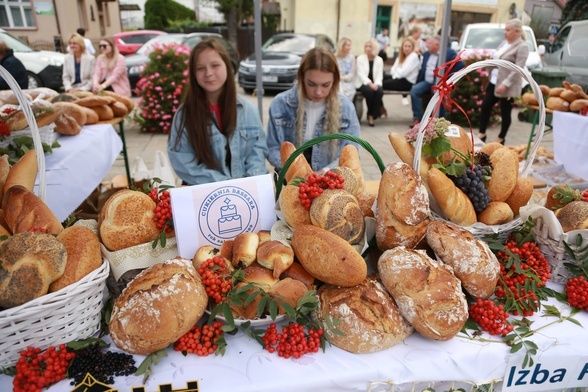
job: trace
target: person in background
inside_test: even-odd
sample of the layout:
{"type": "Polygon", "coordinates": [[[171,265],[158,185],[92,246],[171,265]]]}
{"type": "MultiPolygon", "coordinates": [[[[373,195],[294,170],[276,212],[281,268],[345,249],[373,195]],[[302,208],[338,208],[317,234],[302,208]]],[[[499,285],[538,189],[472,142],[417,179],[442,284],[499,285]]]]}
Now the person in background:
{"type": "MultiPolygon", "coordinates": [[[[441,40],[440,36],[432,36],[427,42],[428,50],[422,56],[421,67],[416,82],[412,87],[410,91],[413,116],[413,122],[409,125],[411,128],[420,122],[422,115],[422,96],[431,92],[432,86],[436,83],[434,71],[441,63],[452,61],[457,57],[457,53],[450,48],[447,48],[445,61],[439,61],[439,53],[441,40]]],[[[464,63],[460,61],[452,68],[452,73],[464,67],[464,63]]],[[[444,108],[441,106],[440,114],[442,117],[444,108]]]]}
{"type": "Polygon", "coordinates": [[[547,40],[545,43],[546,53],[552,53],[554,50],[555,49],[554,44],[556,35],[552,33],[550,34],[549,35],[547,40]]]}
{"type": "Polygon", "coordinates": [[[376,39],[380,47],[378,54],[382,59],[385,63],[387,60],[387,50],[389,46],[389,30],[386,28],[382,28],[382,29],[380,33],[376,35],[376,39]]]}
{"type": "MultiPolygon", "coordinates": [[[[18,84],[21,89],[27,89],[29,81],[27,72],[21,61],[15,57],[13,52],[4,41],[0,40],[0,64],[11,74],[18,84]]],[[[11,89],[7,82],[7,81],[0,77],[0,90],[6,90],[11,89]]]]}
{"type": "MultiPolygon", "coordinates": [[[[384,79],[383,84],[383,90],[401,91],[405,91],[409,92],[416,81],[420,68],[420,60],[418,55],[415,51],[415,42],[410,38],[405,38],[402,43],[401,49],[391,69],[391,78],[384,79]]],[[[407,106],[409,100],[403,99],[403,104],[405,100],[407,106]]]]}
{"type": "MultiPolygon", "coordinates": [[[[484,142],[486,141],[486,132],[492,110],[497,101],[500,105],[501,115],[501,130],[496,141],[504,145],[507,133],[512,121],[511,114],[513,103],[513,98],[521,96],[522,84],[522,78],[517,72],[501,67],[496,67],[491,70],[489,81],[481,107],[480,116],[479,138],[484,142]]],[[[514,18],[508,21],[505,26],[504,33],[505,40],[499,46],[493,55],[493,59],[500,59],[511,62],[523,68],[529,55],[529,48],[525,41],[525,34],[522,28],[522,20],[514,18]]]]}
{"type": "MultiPolygon", "coordinates": [[[[78,28],[75,33],[79,34],[83,38],[86,49],[86,52],[91,55],[94,56],[96,52],[91,40],[87,38],[85,38],[85,34],[86,32],[84,28],[78,28]]],[[[72,49],[68,46],[66,50],[69,53],[72,49]]]]}
{"type": "Polygon", "coordinates": [[[356,64],[355,57],[350,53],[352,41],[348,38],[342,37],[337,44],[337,49],[336,56],[340,74],[340,92],[348,98],[353,101],[356,91],[355,84],[356,64]]]}
{"type": "MultiPolygon", "coordinates": [[[[293,143],[296,148],[300,147],[304,142],[322,135],[329,134],[343,133],[358,136],[360,128],[355,109],[351,101],[339,92],[340,74],[335,55],[327,49],[320,47],[315,47],[307,52],[301,61],[297,76],[298,82],[290,89],[277,95],[269,106],[268,139],[269,154],[268,161],[279,171],[282,167],[280,148],[285,141],[293,143]]],[[[326,172],[331,168],[337,166],[340,153],[343,147],[348,144],[356,144],[343,138],[319,143],[304,151],[304,155],[312,168],[316,172],[326,172]]]]}
{"type": "Polygon", "coordinates": [[[357,57],[356,86],[361,92],[366,99],[368,119],[368,124],[373,127],[375,119],[379,118],[381,114],[386,114],[382,104],[383,92],[382,86],[383,82],[383,59],[377,55],[379,47],[376,39],[371,39],[366,42],[364,46],[364,53],[357,57]]]}
{"type": "Polygon", "coordinates": [[[99,47],[101,54],[97,57],[93,77],[93,92],[98,92],[107,89],[126,97],[131,97],[131,90],[126,67],[125,58],[118,51],[111,38],[104,37],[100,40],[99,47]]]}
{"type": "Polygon", "coordinates": [[[74,33],[69,37],[68,44],[71,52],[65,56],[62,77],[65,92],[70,92],[74,90],[91,91],[93,86],[93,76],[95,64],[95,57],[87,53],[84,40],[81,35],[74,33]]]}
{"type": "Polygon", "coordinates": [[[419,55],[421,55],[427,51],[427,46],[423,39],[422,38],[422,34],[423,32],[421,28],[417,26],[415,26],[410,30],[409,34],[409,37],[412,38],[415,43],[415,51],[419,55]]]}
{"type": "Polygon", "coordinates": [[[268,151],[265,133],[256,107],[245,99],[237,95],[237,89],[233,75],[230,55],[219,40],[210,38],[200,42],[192,49],[189,61],[187,93],[173,119],[167,150],[172,167],[184,184],[194,185],[259,175],[268,173],[265,163],[268,151]]]}

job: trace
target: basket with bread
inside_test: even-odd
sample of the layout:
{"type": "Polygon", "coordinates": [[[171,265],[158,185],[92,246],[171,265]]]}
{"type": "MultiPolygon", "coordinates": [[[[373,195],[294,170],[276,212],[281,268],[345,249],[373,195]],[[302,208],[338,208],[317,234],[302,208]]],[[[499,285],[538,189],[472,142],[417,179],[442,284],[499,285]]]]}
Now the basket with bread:
{"type": "Polygon", "coordinates": [[[97,235],[92,231],[80,226],[64,227],[43,201],[46,186],[44,172],[44,154],[35,152],[42,150],[38,126],[31,106],[14,80],[4,68],[0,67],[0,75],[7,80],[23,108],[23,113],[31,129],[35,149],[27,151],[17,163],[11,166],[6,155],[0,157],[0,198],[1,202],[0,221],[0,328],[3,337],[0,343],[0,367],[15,365],[21,351],[32,345],[42,349],[58,344],[91,336],[99,329],[105,284],[109,271],[109,264],[103,260],[97,235]],[[37,173],[39,177],[39,196],[33,192],[37,173]]]}
{"type": "Polygon", "coordinates": [[[488,143],[475,152],[473,138],[460,127],[451,124],[444,119],[433,119],[433,112],[441,99],[438,88],[426,109],[422,121],[415,127],[411,142],[403,135],[393,132],[389,136],[392,145],[401,159],[410,165],[420,174],[431,197],[431,207],[436,216],[467,228],[476,236],[497,235],[503,243],[514,229],[523,224],[519,214],[520,207],[526,205],[531,197],[533,189],[532,183],[527,177],[544,132],[545,122],[545,108],[540,89],[535,81],[531,78],[519,67],[503,60],[487,60],[474,63],[450,76],[446,84],[451,85],[470,72],[476,69],[491,66],[505,67],[518,73],[529,81],[531,87],[538,100],[540,111],[540,117],[537,135],[530,153],[529,159],[519,165],[519,158],[515,152],[498,143],[488,143]]]}

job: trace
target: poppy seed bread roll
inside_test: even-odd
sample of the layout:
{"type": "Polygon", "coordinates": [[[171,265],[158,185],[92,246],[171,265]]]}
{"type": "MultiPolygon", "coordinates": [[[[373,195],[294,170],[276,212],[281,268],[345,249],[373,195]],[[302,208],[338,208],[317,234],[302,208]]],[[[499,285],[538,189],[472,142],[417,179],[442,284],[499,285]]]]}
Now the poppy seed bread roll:
{"type": "Polygon", "coordinates": [[[335,189],[331,190],[327,189],[320,195],[313,200],[310,210],[310,217],[312,224],[332,232],[351,244],[355,244],[360,243],[363,237],[365,227],[364,216],[358,201],[352,194],[344,190],[335,189]]]}

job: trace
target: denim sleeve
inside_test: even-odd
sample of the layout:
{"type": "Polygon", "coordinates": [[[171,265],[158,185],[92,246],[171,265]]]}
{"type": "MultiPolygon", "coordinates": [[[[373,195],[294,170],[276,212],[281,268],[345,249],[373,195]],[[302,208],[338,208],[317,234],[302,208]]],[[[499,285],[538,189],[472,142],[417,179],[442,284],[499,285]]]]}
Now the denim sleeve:
{"type": "Polygon", "coordinates": [[[269,111],[268,127],[267,138],[267,146],[269,150],[268,157],[269,162],[277,169],[281,169],[282,166],[280,152],[280,147],[284,140],[284,135],[279,132],[274,123],[275,111],[274,103],[275,101],[270,104],[269,111]]]}
{"type": "Polygon", "coordinates": [[[254,145],[246,155],[245,166],[245,176],[254,176],[268,173],[268,171],[265,163],[268,155],[268,148],[265,134],[262,123],[256,108],[251,104],[247,102],[244,106],[245,123],[247,123],[249,130],[249,134],[256,138],[256,141],[254,145]]]}

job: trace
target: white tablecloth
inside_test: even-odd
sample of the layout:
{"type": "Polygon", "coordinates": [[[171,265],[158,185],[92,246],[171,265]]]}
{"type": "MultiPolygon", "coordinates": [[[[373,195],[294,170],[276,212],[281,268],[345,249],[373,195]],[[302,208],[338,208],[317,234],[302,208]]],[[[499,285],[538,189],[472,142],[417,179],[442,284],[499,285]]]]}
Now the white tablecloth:
{"type": "Polygon", "coordinates": [[[112,125],[91,125],[83,127],[80,134],[73,136],[66,136],[60,135],[57,140],[62,147],[54,148],[52,154],[45,154],[46,170],[46,203],[60,221],[64,221],[72,212],[76,210],[100,183],[109,171],[122,149],[122,142],[112,125]]]}
{"type": "MultiPolygon", "coordinates": [[[[436,390],[441,391],[464,386],[466,391],[470,391],[471,384],[496,383],[504,377],[510,355],[508,346],[497,338],[484,333],[483,337],[494,341],[471,340],[460,334],[449,341],[440,342],[427,339],[414,332],[408,339],[389,349],[371,354],[352,354],[334,347],[327,347],[327,351],[305,356],[299,359],[283,359],[262,349],[260,345],[241,333],[227,337],[228,344],[225,356],[199,357],[193,354],[185,356],[168,348],[168,357],[164,357],[154,368],[145,390],[149,392],[158,391],[161,384],[172,384],[175,389],[186,388],[187,381],[199,381],[199,392],[246,391],[266,392],[343,391],[421,391],[433,382],[436,390]]],[[[529,339],[539,346],[538,354],[534,357],[535,363],[550,358],[581,356],[588,362],[588,313],[583,311],[575,316],[582,326],[567,321],[548,326],[529,339]]],[[[141,376],[117,377],[114,388],[122,392],[143,385],[141,376]]],[[[543,317],[538,313],[530,318],[533,322],[531,329],[535,330],[558,319],[551,317],[543,317]]],[[[72,389],[68,379],[53,386],[48,391],[68,391],[72,389]]],[[[551,299],[548,303],[559,307],[564,317],[570,314],[570,307],[551,299]]],[[[0,376],[0,391],[8,390],[12,377],[0,376]]],[[[135,356],[138,365],[145,356],[135,356]]],[[[550,284],[552,288],[561,291],[561,286],[550,284]]],[[[494,390],[500,390],[500,384],[496,384],[494,390]]]]}
{"type": "Polygon", "coordinates": [[[555,161],[563,164],[566,171],[582,178],[588,181],[588,163],[587,159],[588,151],[588,116],[582,116],[577,113],[554,111],[553,116],[554,148],[555,161]]]}

